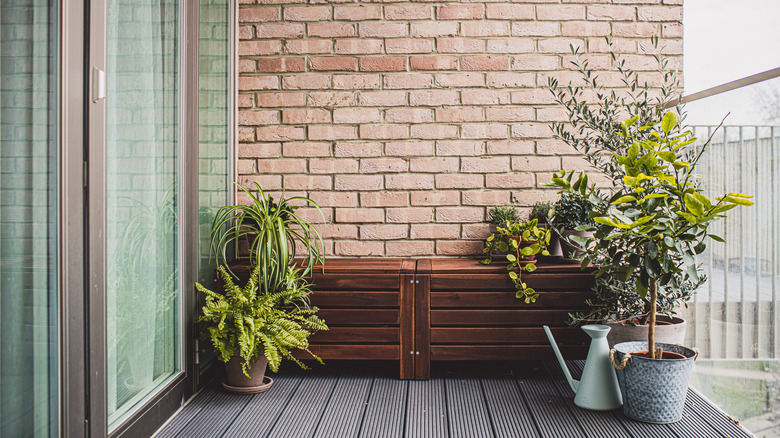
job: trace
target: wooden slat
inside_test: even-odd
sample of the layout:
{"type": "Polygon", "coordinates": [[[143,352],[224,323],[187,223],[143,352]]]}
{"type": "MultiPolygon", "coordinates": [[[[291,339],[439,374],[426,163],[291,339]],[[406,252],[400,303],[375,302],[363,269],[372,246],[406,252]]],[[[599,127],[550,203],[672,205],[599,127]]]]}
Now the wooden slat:
{"type": "MultiPolygon", "coordinates": [[[[277,421],[281,413],[289,403],[290,399],[305,378],[297,371],[289,372],[272,374],[274,382],[270,390],[264,393],[252,395],[244,410],[242,410],[222,436],[229,437],[252,436],[265,436],[277,421]]],[[[201,421],[209,421],[211,420],[202,416],[201,421]]],[[[211,436],[221,436],[217,434],[211,436]]]]}
{"type": "MultiPolygon", "coordinates": [[[[399,345],[339,345],[319,344],[317,345],[310,345],[310,350],[315,354],[323,359],[340,360],[400,360],[399,345]]],[[[306,354],[301,352],[300,354],[296,354],[296,357],[303,359],[307,358],[306,354]]]]}
{"type": "Polygon", "coordinates": [[[541,308],[555,308],[578,309],[586,308],[585,300],[593,294],[586,292],[557,292],[539,291],[539,298],[533,303],[526,303],[520,299],[516,298],[514,290],[508,291],[431,291],[431,307],[465,307],[469,308],[492,307],[541,308]]]}
{"type": "Polygon", "coordinates": [[[558,393],[546,373],[539,372],[528,375],[518,376],[517,383],[527,402],[532,415],[535,419],[540,435],[546,438],[582,438],[585,434],[567,404],[565,398],[558,393]]]}
{"type": "Polygon", "coordinates": [[[397,291],[327,291],[314,291],[310,297],[312,305],[319,307],[399,307],[400,303],[399,294],[397,291]]]}
{"type": "Polygon", "coordinates": [[[480,378],[493,424],[496,438],[535,437],[539,436],[532,417],[522,396],[515,386],[514,377],[509,375],[502,375],[496,372],[488,372],[480,378]]]}
{"type": "Polygon", "coordinates": [[[735,437],[750,437],[750,434],[723,413],[723,412],[695,390],[689,389],[686,402],[686,405],[703,421],[714,426],[726,436],[735,437]]]}
{"type": "Polygon", "coordinates": [[[469,325],[492,326],[504,325],[519,326],[540,326],[544,324],[552,326],[564,326],[569,318],[567,310],[448,310],[431,309],[431,326],[458,326],[469,325]]]}
{"type": "MultiPolygon", "coordinates": [[[[430,313],[430,275],[422,274],[415,274],[416,285],[415,298],[415,351],[420,353],[415,355],[415,379],[428,379],[430,376],[430,352],[431,336],[430,313]]],[[[430,260],[422,260],[418,262],[418,271],[429,271],[430,260]]]]}
{"type": "MultiPolygon", "coordinates": [[[[432,345],[431,350],[431,360],[477,360],[481,361],[492,360],[522,360],[553,359],[554,355],[550,346],[534,345],[432,345]]],[[[567,359],[580,359],[585,357],[587,352],[586,347],[561,346],[560,350],[567,359]]]]}
{"type": "Polygon", "coordinates": [[[362,428],[359,437],[376,438],[394,438],[403,436],[404,420],[408,382],[384,377],[376,377],[368,401],[362,428]]]}
{"type": "MultiPolygon", "coordinates": [[[[338,379],[338,374],[332,373],[320,374],[314,373],[310,376],[305,376],[304,380],[290,399],[286,407],[267,436],[274,437],[297,438],[311,437],[315,431],[320,419],[328,404],[338,379]]],[[[251,433],[249,436],[258,436],[251,433]]]]}
{"type": "Polygon", "coordinates": [[[205,407],[212,403],[217,394],[217,390],[212,387],[217,383],[213,383],[211,387],[207,387],[186,405],[184,409],[177,414],[156,436],[156,438],[173,438],[178,436],[180,431],[186,427],[189,423],[198,417],[205,407]]]}
{"type": "Polygon", "coordinates": [[[341,325],[398,325],[400,321],[399,316],[399,310],[395,309],[322,309],[317,313],[327,324],[336,326],[341,325]]]}
{"type": "Polygon", "coordinates": [[[367,400],[374,378],[370,373],[361,370],[349,372],[342,375],[336,385],[332,395],[318,426],[314,437],[326,438],[337,437],[355,437],[358,433],[364,416],[367,400]]]}
{"type": "Polygon", "coordinates": [[[430,381],[410,381],[406,414],[405,438],[447,438],[449,434],[447,423],[447,411],[445,397],[444,380],[443,376],[434,376],[430,381]]]}
{"type": "Polygon", "coordinates": [[[479,380],[473,377],[457,376],[446,376],[446,395],[451,433],[453,437],[488,438],[493,436],[490,417],[479,380]]]}
{"type": "Polygon", "coordinates": [[[400,290],[401,301],[400,318],[400,378],[403,379],[413,379],[415,363],[414,314],[415,305],[414,301],[415,297],[415,275],[405,273],[400,276],[401,285],[400,290]]]}
{"type": "Polygon", "coordinates": [[[199,417],[211,419],[208,422],[192,421],[177,434],[178,437],[209,436],[218,436],[224,430],[228,428],[235,418],[239,415],[252,398],[242,395],[224,392],[219,392],[216,397],[199,412],[199,417]]]}
{"type": "MultiPolygon", "coordinates": [[[[432,327],[431,332],[431,344],[545,344],[549,342],[541,327],[529,328],[451,328],[432,327]]],[[[551,328],[557,343],[567,345],[587,345],[588,337],[580,328],[551,328]]]]}
{"type": "Polygon", "coordinates": [[[400,334],[400,329],[397,327],[332,327],[327,331],[316,332],[309,338],[311,343],[315,344],[330,343],[344,343],[365,344],[374,343],[379,344],[386,343],[399,344],[400,334]]]}
{"type": "MultiPolygon", "coordinates": [[[[432,274],[431,289],[435,290],[504,290],[511,291],[516,289],[505,270],[503,273],[479,274],[432,274]]],[[[531,287],[541,290],[577,290],[586,291],[590,290],[593,284],[593,274],[568,272],[565,276],[558,273],[535,273],[523,275],[523,280],[531,287]]]]}
{"type": "MultiPolygon", "coordinates": [[[[435,274],[460,273],[467,274],[477,274],[506,272],[507,262],[495,260],[489,265],[481,265],[481,258],[465,258],[457,259],[449,258],[445,259],[441,259],[426,259],[430,261],[430,273],[435,274]]],[[[558,262],[552,260],[537,263],[537,273],[562,273],[581,272],[579,263],[562,261],[558,262]]]]}
{"type": "Polygon", "coordinates": [[[325,275],[317,274],[313,275],[313,290],[398,290],[399,286],[399,273],[391,274],[357,273],[348,273],[338,274],[327,271],[325,275]]]}

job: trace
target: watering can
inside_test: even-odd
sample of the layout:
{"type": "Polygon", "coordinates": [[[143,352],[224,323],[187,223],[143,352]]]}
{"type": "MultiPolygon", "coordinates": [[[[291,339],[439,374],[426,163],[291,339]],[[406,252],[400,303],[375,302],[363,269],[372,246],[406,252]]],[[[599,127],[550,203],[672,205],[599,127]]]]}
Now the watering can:
{"type": "Polygon", "coordinates": [[[548,325],[543,327],[565,376],[572,390],[575,394],[574,404],[582,408],[592,410],[612,410],[622,406],[622,399],[615,371],[610,363],[609,354],[609,347],[606,337],[611,327],[598,324],[591,324],[580,327],[592,338],[581,380],[574,380],[563,358],[548,325]]]}

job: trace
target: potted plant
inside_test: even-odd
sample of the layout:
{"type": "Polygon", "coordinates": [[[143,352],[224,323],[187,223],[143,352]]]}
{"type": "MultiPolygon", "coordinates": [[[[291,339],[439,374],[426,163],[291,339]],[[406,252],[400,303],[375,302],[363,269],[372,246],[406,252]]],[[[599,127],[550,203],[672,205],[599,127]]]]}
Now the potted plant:
{"type": "Polygon", "coordinates": [[[240,393],[254,393],[266,391],[274,381],[264,373],[267,366],[276,373],[283,358],[290,359],[305,369],[305,365],[292,355],[295,349],[307,352],[321,363],[321,359],[309,351],[308,338],[311,330],[328,330],[327,326],[316,314],[318,308],[309,306],[308,298],[310,290],[300,268],[289,266],[280,288],[265,291],[256,279],[261,278],[261,266],[255,265],[247,282],[243,288],[236,285],[227,268],[221,264],[218,268],[224,287],[224,294],[216,293],[196,283],[197,289],[206,295],[206,303],[198,320],[203,335],[211,340],[215,350],[216,357],[225,363],[227,381],[222,384],[226,389],[240,393]]]}
{"type": "MultiPolygon", "coordinates": [[[[555,100],[568,114],[568,121],[551,123],[555,137],[577,150],[600,175],[604,185],[616,188],[623,187],[623,172],[612,158],[614,153],[625,155],[633,143],[625,136],[620,122],[625,113],[638,117],[637,121],[626,128],[633,139],[652,140],[652,130],[644,128],[662,119],[664,111],[679,102],[680,81],[676,71],[669,68],[668,60],[659,55],[659,39],[653,36],[651,43],[655,50],[651,54],[655,59],[663,82],[651,89],[638,73],[627,67],[624,59],[614,51],[612,38],[608,36],[609,55],[625,87],[625,92],[617,93],[614,88],[606,88],[597,71],[591,68],[578,47],[572,46],[571,68],[580,74],[581,83],[560,87],[554,78],[549,79],[549,88],[555,100]]],[[[626,281],[616,279],[616,275],[606,273],[596,279],[594,296],[588,300],[588,311],[571,315],[571,323],[606,323],[612,327],[607,337],[611,345],[622,340],[641,340],[647,338],[650,303],[646,296],[640,296],[632,285],[636,282],[633,277],[626,281]]],[[[685,321],[676,316],[676,311],[690,300],[696,284],[686,283],[660,296],[657,303],[657,338],[663,342],[682,343],[685,335],[685,321]]],[[[581,246],[587,240],[577,236],[570,236],[569,242],[581,246]]],[[[610,259],[593,261],[602,267],[610,265],[610,259]]]]}
{"type": "MultiPolygon", "coordinates": [[[[239,363],[243,376],[248,378],[253,367],[260,377],[265,373],[265,359],[273,371],[277,369],[281,358],[288,358],[303,366],[290,352],[294,347],[308,352],[308,330],[325,330],[327,326],[315,315],[316,309],[308,307],[306,299],[309,291],[305,280],[318,263],[324,266],[322,237],[313,225],[295,214],[297,203],[309,204],[320,210],[315,202],[305,197],[281,198],[278,203],[255,182],[256,195],[241,185],[235,184],[251,201],[248,205],[239,204],[222,207],[216,212],[211,233],[211,248],[221,266],[220,273],[226,286],[223,294],[207,292],[202,286],[198,288],[208,296],[202,315],[203,333],[208,333],[217,352],[217,357],[226,363],[228,371],[239,363]],[[247,246],[251,273],[247,286],[239,288],[227,277],[234,276],[227,266],[229,249],[244,242],[247,246]],[[304,262],[299,265],[295,261],[296,243],[305,249],[304,262]]],[[[241,383],[231,380],[225,386],[245,392],[264,390],[262,379],[241,383]]]]}
{"type": "Polygon", "coordinates": [[[709,226],[727,211],[739,205],[753,205],[746,194],[730,193],[712,199],[703,193],[701,177],[694,172],[710,141],[696,148],[688,147],[696,141],[691,132],[681,130],[676,111],[667,111],[658,121],[637,127],[639,116],[634,116],[620,124],[621,130],[615,134],[630,145],[623,153],[614,152],[611,158],[613,168],[622,175],[622,185],[613,192],[603,193],[588,185],[587,175],[583,174],[572,184],[572,173],[567,176],[565,170],[552,176],[554,184],[567,191],[576,191],[593,202],[596,208],[590,215],[597,225],[583,228],[594,231],[594,236],[586,241],[587,252],[581,265],[595,264],[598,268],[596,276],[613,275],[620,282],[632,281],[638,295],[650,299],[647,342],[627,342],[616,344],[611,352],[612,363],[617,369],[626,415],[637,420],[656,423],[666,423],[680,421],[693,362],[697,354],[692,348],[656,342],[655,333],[658,298],[682,287],[701,284],[704,280],[695,256],[705,250],[707,237],[722,242],[722,238],[709,233],[709,226]],[[634,136],[635,129],[645,135],[634,136]]]}
{"type": "Polygon", "coordinates": [[[584,253],[584,249],[581,245],[585,238],[589,237],[591,233],[580,227],[591,226],[595,224],[589,215],[593,208],[592,204],[586,197],[581,195],[577,192],[563,192],[551,210],[552,222],[556,228],[556,234],[558,235],[563,257],[568,259],[579,260],[584,253]],[[576,235],[575,239],[571,238],[576,235]]]}
{"type": "Polygon", "coordinates": [[[504,226],[497,226],[497,232],[492,234],[486,240],[484,252],[488,256],[480,263],[488,265],[492,262],[491,252],[496,250],[506,254],[506,258],[509,262],[507,266],[508,274],[517,289],[516,298],[523,298],[526,303],[531,303],[536,301],[539,295],[522,280],[523,271],[530,273],[536,271],[536,254],[550,256],[547,247],[549,245],[551,232],[549,229],[540,228],[536,219],[523,222],[514,221],[504,226]]]}
{"type": "Polygon", "coordinates": [[[544,257],[555,257],[559,258],[563,255],[558,236],[551,224],[551,215],[553,211],[552,204],[549,202],[541,202],[541,201],[534,204],[529,215],[529,220],[537,219],[538,227],[543,228],[552,228],[554,233],[551,233],[550,242],[548,246],[548,250],[551,256],[541,256],[544,257]]]}
{"type": "MultiPolygon", "coordinates": [[[[520,214],[516,207],[512,206],[493,206],[488,212],[489,233],[493,234],[497,233],[497,229],[499,226],[508,227],[513,223],[520,220],[520,214]]],[[[496,248],[489,251],[488,255],[493,258],[504,257],[507,253],[507,251],[501,251],[497,248],[496,248]]]]}

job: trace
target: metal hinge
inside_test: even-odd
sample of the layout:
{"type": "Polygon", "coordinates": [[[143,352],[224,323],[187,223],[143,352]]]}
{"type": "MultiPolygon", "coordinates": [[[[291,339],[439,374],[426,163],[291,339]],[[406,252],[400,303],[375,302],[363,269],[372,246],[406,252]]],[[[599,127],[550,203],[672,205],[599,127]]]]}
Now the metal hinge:
{"type": "Polygon", "coordinates": [[[198,365],[199,363],[199,341],[196,337],[195,339],[195,352],[194,361],[195,365],[198,365]]]}
{"type": "Polygon", "coordinates": [[[106,72],[96,67],[93,67],[92,90],[92,101],[95,103],[102,99],[106,98],[106,72]]]}

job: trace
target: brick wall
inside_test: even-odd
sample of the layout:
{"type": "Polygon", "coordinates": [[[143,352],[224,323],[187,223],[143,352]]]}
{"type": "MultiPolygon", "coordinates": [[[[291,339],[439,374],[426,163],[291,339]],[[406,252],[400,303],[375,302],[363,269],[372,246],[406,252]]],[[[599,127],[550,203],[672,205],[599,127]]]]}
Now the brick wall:
{"type": "MultiPolygon", "coordinates": [[[[513,3],[475,2],[373,2],[341,3],[311,0],[313,4],[260,0],[260,4],[242,4],[240,10],[239,121],[238,170],[241,183],[259,182],[265,190],[307,194],[322,206],[328,223],[320,227],[327,240],[327,252],[342,256],[453,256],[479,253],[488,227],[483,223],[489,206],[514,204],[526,210],[536,201],[555,199],[555,192],[544,188],[554,170],[584,167],[582,158],[551,138],[549,122],[563,117],[545,86],[550,75],[565,84],[577,77],[568,69],[571,43],[590,51],[592,68],[608,69],[611,64],[603,37],[611,32],[630,66],[641,71],[651,84],[660,82],[653,60],[646,52],[652,35],[662,36],[666,53],[682,63],[682,0],[538,0],[513,3]]],[[[620,88],[619,78],[611,71],[600,75],[604,83],[620,88]]]]}

